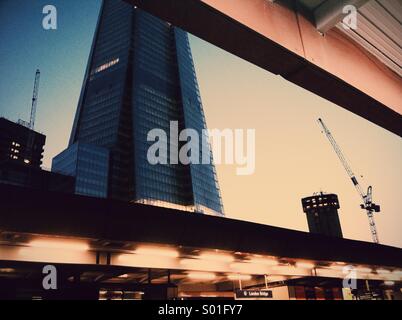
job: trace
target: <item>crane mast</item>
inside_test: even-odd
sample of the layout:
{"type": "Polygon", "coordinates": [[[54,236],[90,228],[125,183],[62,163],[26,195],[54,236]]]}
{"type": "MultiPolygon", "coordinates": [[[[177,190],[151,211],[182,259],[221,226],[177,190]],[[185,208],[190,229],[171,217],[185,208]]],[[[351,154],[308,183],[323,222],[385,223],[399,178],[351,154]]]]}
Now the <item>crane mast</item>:
{"type": "Polygon", "coordinates": [[[362,199],[363,203],[361,206],[362,209],[366,210],[369,222],[371,234],[374,242],[379,244],[378,234],[377,232],[373,212],[380,212],[380,206],[373,203],[372,200],[372,188],[373,187],[369,186],[365,194],[363,190],[357,179],[336,141],[322,119],[318,119],[318,121],[325,134],[328,139],[346,171],[354,186],[362,199]]]}
{"type": "Polygon", "coordinates": [[[35,130],[34,129],[36,114],[37,103],[39,87],[40,75],[40,71],[38,68],[36,71],[34,85],[32,101],[31,112],[30,118],[29,127],[31,130],[35,130]]]}

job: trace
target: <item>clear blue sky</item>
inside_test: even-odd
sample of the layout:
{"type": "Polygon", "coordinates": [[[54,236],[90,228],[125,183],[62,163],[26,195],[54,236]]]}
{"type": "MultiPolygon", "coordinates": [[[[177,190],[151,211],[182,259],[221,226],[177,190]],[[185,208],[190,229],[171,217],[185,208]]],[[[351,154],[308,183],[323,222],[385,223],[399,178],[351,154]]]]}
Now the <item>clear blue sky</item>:
{"type": "MultiPolygon", "coordinates": [[[[350,161],[357,174],[366,177],[361,181],[364,187],[371,183],[374,187],[374,197],[382,206],[382,213],[376,216],[381,243],[402,247],[402,218],[400,205],[402,173],[402,139],[325,100],[196,38],[191,36],[191,44],[204,107],[209,128],[256,128],[257,154],[256,173],[252,176],[239,177],[235,175],[235,167],[218,165],[217,170],[227,217],[307,231],[307,223],[301,208],[300,199],[320,190],[337,193],[341,203],[340,216],[344,237],[371,241],[366,215],[359,209],[360,200],[328,142],[320,132],[316,120],[319,116],[324,118],[350,161]]],[[[29,116],[34,74],[38,67],[42,73],[39,96],[36,129],[46,134],[45,166],[49,167],[52,158],[66,147],[71,129],[100,6],[100,0],[54,0],[50,1],[34,0],[0,0],[0,115],[15,121],[19,118],[28,120],[29,116]],[[42,7],[48,4],[56,5],[58,12],[58,31],[45,31],[42,27],[42,7]]]]}
{"type": "MultiPolygon", "coordinates": [[[[50,1],[34,0],[0,0],[0,62],[1,78],[0,85],[0,114],[12,120],[22,119],[29,120],[30,108],[35,70],[39,68],[42,73],[40,86],[36,129],[47,134],[47,154],[54,153],[57,142],[64,142],[71,128],[71,122],[75,110],[96,23],[101,2],[97,0],[87,0],[83,1],[75,0],[54,0],[50,1]],[[58,12],[58,30],[48,30],[42,29],[42,10],[44,6],[50,3],[56,7],[58,12]]],[[[46,161],[45,165],[49,166],[50,162],[46,161]]]]}

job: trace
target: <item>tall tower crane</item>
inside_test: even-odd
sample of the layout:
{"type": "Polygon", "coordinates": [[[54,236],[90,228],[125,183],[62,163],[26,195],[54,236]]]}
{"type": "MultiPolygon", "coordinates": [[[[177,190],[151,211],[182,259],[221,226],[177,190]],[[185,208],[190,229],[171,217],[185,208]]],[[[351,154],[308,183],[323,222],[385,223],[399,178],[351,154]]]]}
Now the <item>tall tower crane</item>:
{"type": "Polygon", "coordinates": [[[32,101],[31,112],[29,126],[30,129],[34,130],[34,129],[36,114],[37,103],[39,88],[40,75],[40,71],[38,68],[36,71],[34,85],[32,101]]]}
{"type": "Polygon", "coordinates": [[[368,186],[367,193],[364,192],[351,168],[348,163],[341,150],[331,133],[325,124],[322,119],[317,119],[324,132],[331,144],[341,162],[353,184],[362,199],[363,203],[359,206],[366,211],[368,218],[373,241],[375,243],[379,243],[379,240],[374,219],[373,212],[380,212],[380,206],[372,202],[372,186],[368,186]]]}
{"type": "Polygon", "coordinates": [[[22,125],[32,130],[34,130],[36,114],[37,103],[38,97],[39,87],[40,75],[40,71],[41,70],[37,69],[35,75],[34,85],[33,92],[31,109],[30,120],[28,123],[27,121],[20,119],[18,120],[18,124],[22,125]]]}

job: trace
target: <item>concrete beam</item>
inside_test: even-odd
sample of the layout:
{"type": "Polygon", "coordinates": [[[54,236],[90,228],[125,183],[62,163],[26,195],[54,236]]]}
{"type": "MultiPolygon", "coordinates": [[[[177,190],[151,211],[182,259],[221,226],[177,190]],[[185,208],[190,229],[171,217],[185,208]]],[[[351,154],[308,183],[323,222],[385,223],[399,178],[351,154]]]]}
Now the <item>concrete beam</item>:
{"type": "MultiPolygon", "coordinates": [[[[117,243],[140,243],[169,245],[173,247],[215,249],[231,252],[283,257],[289,260],[304,260],[328,262],[344,262],[349,264],[386,266],[402,269],[402,249],[371,243],[325,236],[236,220],[205,215],[194,215],[170,209],[74,195],[29,189],[0,184],[0,232],[11,233],[62,237],[75,238],[74,244],[59,245],[55,247],[64,247],[66,252],[72,247],[79,251],[79,255],[68,255],[62,251],[55,253],[52,257],[62,262],[72,259],[80,259],[81,263],[93,264],[96,259],[95,253],[86,251],[91,245],[88,241],[85,247],[80,243],[86,239],[106,240],[117,243]]],[[[7,253],[0,247],[0,259],[20,260],[27,256],[35,259],[34,261],[42,260],[50,251],[41,247],[47,242],[35,243],[31,251],[20,250],[7,253]]],[[[130,265],[138,265],[145,260],[126,255],[111,258],[111,264],[124,262],[130,265]]],[[[235,269],[250,271],[243,265],[235,265],[235,269]]],[[[292,272],[281,266],[279,272],[283,274],[292,272]]],[[[169,268],[174,261],[165,261],[164,268],[169,268]]],[[[11,238],[0,238],[9,243],[11,238]]],[[[99,251],[104,251],[99,247],[94,247],[99,251]]]]}
{"type": "Polygon", "coordinates": [[[359,46],[336,29],[328,31],[324,37],[318,33],[315,26],[291,8],[293,2],[288,0],[288,6],[263,0],[125,0],[221,48],[294,83],[402,137],[402,80],[393,72],[359,46]]]}

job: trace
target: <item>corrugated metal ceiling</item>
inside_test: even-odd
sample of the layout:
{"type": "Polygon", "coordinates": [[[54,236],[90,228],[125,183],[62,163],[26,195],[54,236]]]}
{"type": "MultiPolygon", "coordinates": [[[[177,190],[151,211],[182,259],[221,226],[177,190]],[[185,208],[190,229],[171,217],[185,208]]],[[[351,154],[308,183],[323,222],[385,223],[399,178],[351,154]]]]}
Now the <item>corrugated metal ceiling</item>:
{"type": "Polygon", "coordinates": [[[345,29],[342,22],[337,24],[337,28],[339,29],[363,47],[400,76],[402,76],[402,0],[372,0],[358,9],[357,26],[356,30],[349,30],[345,29]]]}
{"type": "MultiPolygon", "coordinates": [[[[342,9],[345,4],[351,4],[356,3],[362,6],[358,7],[357,26],[356,30],[346,29],[342,22],[334,22],[335,27],[352,39],[373,55],[389,68],[402,77],[402,0],[371,0],[362,5],[365,1],[345,1],[337,3],[333,2],[335,0],[297,0],[297,3],[311,22],[317,25],[318,21],[321,17],[320,9],[331,17],[331,13],[327,10],[332,10],[335,17],[337,16],[337,11],[342,9]]],[[[340,21],[343,18],[342,13],[338,17],[340,21]]]]}

